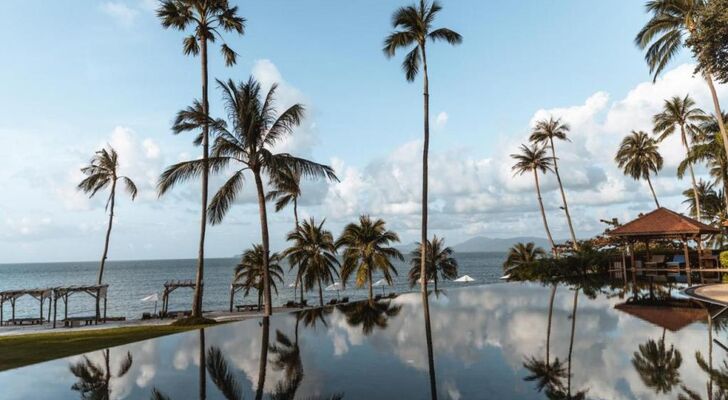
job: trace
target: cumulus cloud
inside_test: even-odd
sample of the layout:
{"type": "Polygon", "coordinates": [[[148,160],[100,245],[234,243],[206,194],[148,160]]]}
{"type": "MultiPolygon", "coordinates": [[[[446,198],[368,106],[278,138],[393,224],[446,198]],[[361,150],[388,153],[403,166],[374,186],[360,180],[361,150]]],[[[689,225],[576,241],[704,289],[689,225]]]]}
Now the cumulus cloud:
{"type": "Polygon", "coordinates": [[[449,117],[447,113],[443,111],[439,113],[436,117],[435,124],[438,129],[441,129],[445,127],[448,121],[449,117]]]}
{"type": "MultiPolygon", "coordinates": [[[[597,220],[606,217],[632,218],[625,210],[624,204],[638,205],[641,211],[652,207],[650,196],[645,184],[624,176],[612,160],[620,140],[632,130],[651,130],[651,117],[660,110],[665,99],[676,95],[683,96],[688,93],[707,111],[712,110],[707,87],[701,78],[692,75],[693,65],[681,65],[667,73],[655,83],[644,81],[628,92],[624,98],[614,99],[607,93],[599,91],[590,96],[580,105],[536,110],[529,123],[530,128],[539,120],[552,116],[562,119],[571,126],[570,142],[558,142],[556,148],[560,170],[580,236],[588,236],[604,229],[597,220]]],[[[488,156],[479,155],[467,148],[453,148],[442,151],[430,151],[430,206],[433,229],[465,231],[469,234],[532,234],[534,226],[540,226],[532,175],[513,176],[511,154],[516,152],[520,144],[528,142],[528,128],[523,133],[500,139],[492,148],[503,150],[488,156]]],[[[404,143],[384,157],[375,159],[362,168],[346,165],[342,160],[334,160],[342,181],[331,185],[324,203],[329,214],[335,218],[346,219],[362,212],[397,217],[399,225],[419,229],[416,215],[420,210],[421,170],[421,140],[404,143]]],[[[677,136],[663,142],[660,149],[666,161],[664,169],[654,181],[658,195],[668,206],[681,210],[681,192],[689,183],[675,179],[676,168],[685,153],[677,136]]],[[[565,227],[559,206],[558,185],[552,173],[541,177],[544,200],[557,235],[566,235],[565,227]]],[[[435,118],[438,125],[447,121],[447,114],[443,112],[435,118]]],[[[725,97],[728,91],[725,86],[719,88],[719,95],[725,97]]]]}
{"type": "Polygon", "coordinates": [[[100,8],[103,12],[111,17],[119,24],[126,27],[132,26],[138,14],[138,11],[125,3],[113,1],[109,1],[101,4],[100,8]]]}

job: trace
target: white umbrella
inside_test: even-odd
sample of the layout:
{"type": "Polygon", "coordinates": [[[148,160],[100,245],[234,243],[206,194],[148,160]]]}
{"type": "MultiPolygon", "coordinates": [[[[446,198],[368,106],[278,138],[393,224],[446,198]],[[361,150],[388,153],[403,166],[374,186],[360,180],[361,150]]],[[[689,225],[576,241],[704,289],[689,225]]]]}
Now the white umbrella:
{"type": "Polygon", "coordinates": [[[335,284],[330,285],[325,288],[326,291],[336,291],[337,293],[337,297],[338,299],[339,295],[340,290],[343,290],[343,286],[341,283],[337,282],[333,283],[335,284]]]}
{"type": "Polygon", "coordinates": [[[382,289],[382,294],[384,294],[384,287],[388,285],[388,283],[386,279],[380,279],[372,284],[373,287],[381,287],[382,289]]]}
{"type": "Polygon", "coordinates": [[[291,288],[295,287],[297,285],[295,284],[297,283],[293,282],[289,284],[288,287],[291,288]]]}
{"type": "Polygon", "coordinates": [[[156,314],[157,304],[159,297],[157,293],[155,293],[151,295],[145,297],[140,300],[142,302],[154,302],[154,314],[156,314]]]}
{"type": "Polygon", "coordinates": [[[465,275],[461,277],[454,280],[454,282],[458,282],[462,283],[473,282],[476,280],[474,279],[468,275],[465,275]]]}

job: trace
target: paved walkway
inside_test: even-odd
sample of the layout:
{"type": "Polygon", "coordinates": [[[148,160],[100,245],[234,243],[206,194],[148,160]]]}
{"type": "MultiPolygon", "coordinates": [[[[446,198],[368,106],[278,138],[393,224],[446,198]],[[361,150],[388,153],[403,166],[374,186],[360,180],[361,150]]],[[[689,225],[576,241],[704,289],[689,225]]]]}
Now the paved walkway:
{"type": "MultiPolygon", "coordinates": [[[[0,337],[38,333],[60,333],[74,331],[108,329],[123,327],[168,325],[175,321],[174,319],[150,319],[146,320],[134,319],[135,320],[116,321],[72,328],[57,326],[57,328],[52,328],[52,323],[47,323],[40,325],[5,325],[0,327],[0,337]]],[[[218,322],[227,322],[240,321],[252,318],[262,317],[264,313],[256,311],[236,312],[218,311],[204,312],[205,317],[213,319],[218,322]]],[[[285,313],[301,310],[297,308],[273,307],[273,313],[285,313]]]]}
{"type": "Polygon", "coordinates": [[[697,286],[684,290],[685,294],[697,300],[717,305],[728,306],[728,284],[710,284],[706,285],[697,286]]]}

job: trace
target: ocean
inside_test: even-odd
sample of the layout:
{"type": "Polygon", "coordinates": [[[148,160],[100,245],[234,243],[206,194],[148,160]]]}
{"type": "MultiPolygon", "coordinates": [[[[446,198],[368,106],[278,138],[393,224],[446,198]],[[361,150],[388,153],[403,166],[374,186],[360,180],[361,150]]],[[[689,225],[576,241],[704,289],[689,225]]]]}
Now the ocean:
{"type": "MultiPolygon", "coordinates": [[[[108,261],[105,267],[104,282],[109,284],[108,305],[108,316],[138,319],[143,312],[154,312],[154,302],[140,302],[145,297],[158,292],[160,300],[156,307],[161,306],[161,297],[164,281],[194,279],[196,260],[192,259],[172,260],[108,261]]],[[[66,262],[52,263],[0,264],[0,290],[40,288],[69,285],[94,284],[98,271],[98,262],[66,262]]],[[[475,279],[473,283],[437,282],[440,289],[498,282],[502,272],[502,265],[506,253],[455,253],[459,266],[458,276],[468,275],[475,279]]],[[[227,310],[229,306],[229,290],[237,258],[206,259],[203,310],[227,310]]],[[[78,293],[69,299],[69,316],[93,315],[94,303],[90,296],[78,293]]],[[[387,294],[393,291],[399,293],[415,290],[419,287],[410,289],[407,279],[409,265],[408,261],[395,263],[399,274],[395,279],[395,286],[383,288],[387,294]]],[[[191,308],[192,290],[181,288],[170,295],[170,310],[186,310],[191,308]]],[[[293,289],[287,286],[295,280],[295,273],[286,271],[283,284],[278,287],[278,295],[273,293],[274,307],[293,299],[293,289]]],[[[16,317],[37,316],[39,303],[28,295],[16,301],[16,317]]],[[[358,289],[351,283],[339,293],[340,297],[347,296],[352,300],[367,298],[367,287],[358,289]]],[[[254,291],[245,300],[240,292],[236,297],[235,304],[256,303],[257,299],[254,291]]],[[[313,291],[306,294],[309,304],[318,304],[318,293],[313,291]]],[[[325,302],[338,296],[336,291],[324,291],[325,302]]],[[[5,319],[9,318],[10,304],[5,303],[5,319]]],[[[62,302],[58,303],[58,313],[62,315],[62,302]]],[[[382,288],[375,288],[375,293],[382,293],[382,288]]],[[[374,276],[375,281],[382,277],[374,276]]]]}

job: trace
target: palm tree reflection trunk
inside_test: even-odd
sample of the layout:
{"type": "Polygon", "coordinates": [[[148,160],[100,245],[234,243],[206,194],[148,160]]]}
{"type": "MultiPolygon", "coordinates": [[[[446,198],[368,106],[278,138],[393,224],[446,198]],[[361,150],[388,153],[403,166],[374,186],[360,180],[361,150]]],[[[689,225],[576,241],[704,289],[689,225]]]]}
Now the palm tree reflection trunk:
{"type": "Polygon", "coordinates": [[[262,319],[262,331],[261,350],[259,366],[259,372],[258,383],[256,391],[256,400],[262,400],[263,396],[266,376],[269,341],[269,325],[270,321],[268,316],[264,316],[262,319]]]}
{"type": "Polygon", "coordinates": [[[567,387],[567,392],[570,397],[571,395],[571,386],[572,356],[575,331],[576,316],[578,299],[578,294],[580,289],[577,287],[575,290],[574,297],[572,315],[571,335],[568,356],[568,364],[567,387]]]}
{"type": "Polygon", "coordinates": [[[200,360],[199,371],[199,400],[206,400],[206,355],[205,334],[205,330],[200,328],[199,333],[199,356],[200,360]]]}
{"type": "Polygon", "coordinates": [[[552,287],[550,298],[548,318],[547,329],[546,355],[546,364],[550,367],[550,345],[551,331],[553,310],[553,306],[555,298],[556,291],[558,286],[554,284],[552,287]]]}
{"type": "Polygon", "coordinates": [[[431,396],[432,400],[437,400],[437,392],[436,377],[434,359],[431,328],[429,307],[429,303],[427,297],[427,292],[423,292],[423,296],[424,316],[426,339],[428,358],[428,362],[430,386],[431,396]]]}

